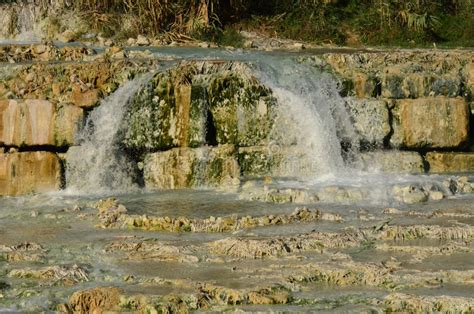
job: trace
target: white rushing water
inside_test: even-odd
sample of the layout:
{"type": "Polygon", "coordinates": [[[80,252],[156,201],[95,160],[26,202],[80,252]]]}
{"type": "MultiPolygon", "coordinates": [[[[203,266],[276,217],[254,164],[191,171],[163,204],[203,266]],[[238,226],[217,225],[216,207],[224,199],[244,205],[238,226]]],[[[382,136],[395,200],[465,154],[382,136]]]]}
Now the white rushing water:
{"type": "Polygon", "coordinates": [[[259,62],[256,70],[258,76],[262,83],[271,89],[278,102],[278,108],[277,119],[272,136],[277,142],[287,146],[292,145],[292,155],[294,155],[296,164],[292,170],[295,175],[313,179],[331,178],[348,172],[350,170],[344,161],[341,146],[341,141],[349,142],[352,146],[352,151],[357,154],[358,138],[353,128],[343,100],[337,91],[337,84],[329,74],[320,72],[312,65],[305,62],[301,63],[292,59],[268,58],[264,61],[259,62]]]}
{"type": "Polygon", "coordinates": [[[133,165],[127,158],[126,154],[120,151],[117,137],[123,126],[123,117],[128,103],[142,85],[150,79],[151,74],[146,74],[126,83],[107,98],[101,101],[101,105],[94,109],[89,116],[79,138],[80,146],[72,147],[67,154],[66,184],[68,193],[88,193],[97,194],[111,192],[128,192],[137,188],[133,180],[133,165]]]}

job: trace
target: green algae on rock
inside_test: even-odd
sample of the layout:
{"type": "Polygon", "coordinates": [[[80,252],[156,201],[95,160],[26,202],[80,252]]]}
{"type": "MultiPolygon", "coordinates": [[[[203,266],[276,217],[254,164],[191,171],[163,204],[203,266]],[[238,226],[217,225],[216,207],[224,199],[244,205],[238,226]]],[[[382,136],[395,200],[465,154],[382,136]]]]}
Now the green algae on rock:
{"type": "Polygon", "coordinates": [[[197,147],[207,144],[213,145],[220,144],[232,144],[238,146],[248,146],[262,144],[268,139],[272,126],[274,115],[273,111],[274,101],[269,90],[260,84],[251,74],[247,65],[236,62],[221,63],[205,62],[184,62],[167,71],[156,74],[153,78],[136,97],[128,111],[126,119],[128,126],[123,143],[129,149],[140,151],[154,151],[178,147],[197,147]]]}

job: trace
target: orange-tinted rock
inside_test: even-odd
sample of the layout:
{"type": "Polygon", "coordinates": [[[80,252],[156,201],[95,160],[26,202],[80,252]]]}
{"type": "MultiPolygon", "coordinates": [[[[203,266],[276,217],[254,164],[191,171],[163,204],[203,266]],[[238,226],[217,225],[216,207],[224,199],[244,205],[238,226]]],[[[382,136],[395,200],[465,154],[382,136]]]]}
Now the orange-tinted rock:
{"type": "Polygon", "coordinates": [[[57,105],[45,100],[0,100],[0,144],[19,147],[26,146],[68,146],[73,144],[78,127],[82,123],[83,115],[83,109],[70,105],[57,105]]]}
{"type": "Polygon", "coordinates": [[[55,117],[54,140],[54,145],[62,147],[65,146],[70,146],[74,145],[76,136],[78,132],[81,123],[82,123],[84,116],[83,110],[77,106],[66,104],[62,104],[57,106],[56,107],[55,117]]]}
{"type": "Polygon", "coordinates": [[[448,152],[430,152],[426,155],[426,159],[430,166],[430,172],[435,173],[443,173],[466,172],[474,172],[474,153],[448,152]]]}
{"type": "Polygon", "coordinates": [[[92,107],[98,104],[99,98],[100,98],[100,94],[98,89],[91,89],[84,91],[83,92],[79,86],[74,86],[71,94],[69,99],[71,103],[77,106],[85,108],[92,107]]]}
{"type": "Polygon", "coordinates": [[[10,146],[28,146],[51,145],[53,142],[54,127],[53,123],[55,107],[50,101],[38,100],[2,100],[0,103],[0,143],[10,146]]]}
{"type": "Polygon", "coordinates": [[[61,169],[59,159],[56,154],[48,152],[22,152],[20,153],[14,153],[0,154],[0,195],[20,195],[24,194],[48,192],[58,190],[61,182],[61,169]]]}
{"type": "Polygon", "coordinates": [[[415,99],[407,99],[396,101],[393,111],[393,125],[394,133],[390,141],[393,147],[423,148],[450,148],[459,147],[468,140],[469,132],[469,107],[463,98],[450,98],[439,96],[441,97],[434,97],[415,99]]]}

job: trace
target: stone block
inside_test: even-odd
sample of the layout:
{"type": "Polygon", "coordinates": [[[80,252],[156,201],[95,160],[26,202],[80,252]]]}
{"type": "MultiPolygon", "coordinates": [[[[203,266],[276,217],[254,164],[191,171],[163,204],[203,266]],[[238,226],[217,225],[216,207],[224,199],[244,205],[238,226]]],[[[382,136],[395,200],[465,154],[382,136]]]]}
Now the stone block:
{"type": "Polygon", "coordinates": [[[29,100],[0,100],[0,144],[7,146],[25,147],[26,146],[65,146],[72,145],[75,139],[76,133],[83,120],[83,113],[82,109],[71,105],[57,105],[45,100],[29,100]]]}
{"type": "Polygon", "coordinates": [[[76,137],[82,125],[84,118],[84,114],[83,109],[73,105],[67,104],[59,104],[56,108],[54,131],[54,145],[60,147],[71,146],[76,143],[76,137]]]}
{"type": "Polygon", "coordinates": [[[355,97],[360,98],[368,98],[376,96],[377,92],[377,85],[378,83],[375,77],[365,73],[356,73],[353,77],[353,90],[355,97]]]}
{"type": "Polygon", "coordinates": [[[177,189],[199,187],[218,187],[238,185],[240,176],[240,169],[237,161],[235,148],[231,145],[224,145],[215,147],[185,148],[176,148],[163,152],[154,153],[146,155],[144,163],[144,175],[146,188],[151,190],[160,189],[177,189]]]}
{"type": "Polygon", "coordinates": [[[474,172],[474,153],[450,152],[430,152],[426,154],[426,159],[429,164],[429,171],[432,173],[449,173],[474,172]]]}
{"type": "Polygon", "coordinates": [[[54,144],[53,138],[54,134],[54,120],[55,106],[48,101],[42,100],[2,100],[0,103],[0,143],[9,146],[31,146],[50,145],[54,144]]]}
{"type": "Polygon", "coordinates": [[[318,172],[320,165],[315,164],[310,155],[305,152],[299,150],[294,146],[289,146],[270,145],[266,146],[239,147],[238,151],[238,156],[239,164],[241,168],[241,172],[244,177],[254,178],[267,176],[278,177],[306,177],[318,172]]]}
{"type": "Polygon", "coordinates": [[[390,142],[393,147],[424,148],[451,148],[458,147],[465,143],[468,139],[469,133],[469,107],[463,98],[450,98],[439,96],[411,100],[411,99],[397,100],[392,111],[393,117],[393,128],[394,132],[390,142]]]}
{"type": "Polygon", "coordinates": [[[392,150],[394,151],[380,151],[368,152],[360,154],[360,159],[357,165],[361,170],[372,172],[395,173],[411,173],[415,174],[424,172],[424,166],[422,156],[416,152],[405,152],[392,150]]]}
{"type": "Polygon", "coordinates": [[[94,107],[99,104],[100,95],[100,91],[97,89],[92,89],[82,90],[81,86],[77,85],[73,85],[72,91],[69,97],[69,102],[79,107],[86,108],[94,107]]]}
{"type": "Polygon", "coordinates": [[[48,152],[39,152],[4,153],[0,155],[0,195],[20,195],[34,193],[52,192],[59,189],[61,182],[61,169],[59,159],[56,154],[48,152]]]}
{"type": "Polygon", "coordinates": [[[423,72],[421,73],[404,73],[402,72],[389,70],[389,73],[382,74],[381,83],[381,96],[385,98],[393,98],[397,99],[408,98],[418,98],[430,96],[439,96],[456,97],[460,95],[461,91],[461,81],[459,76],[452,74],[440,75],[423,72]]]}
{"type": "Polygon", "coordinates": [[[370,145],[382,146],[386,137],[388,136],[391,130],[389,111],[387,102],[383,100],[369,99],[362,99],[346,98],[346,106],[353,122],[354,127],[361,139],[361,142],[370,145]]]}

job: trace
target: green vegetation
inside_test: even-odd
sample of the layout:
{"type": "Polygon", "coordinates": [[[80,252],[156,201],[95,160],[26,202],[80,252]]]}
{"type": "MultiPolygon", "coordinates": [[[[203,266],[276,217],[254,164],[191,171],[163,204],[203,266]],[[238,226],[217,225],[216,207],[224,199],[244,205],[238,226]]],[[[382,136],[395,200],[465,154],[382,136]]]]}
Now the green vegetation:
{"type": "Polygon", "coordinates": [[[357,45],[361,44],[376,45],[397,45],[404,46],[442,44],[468,46],[474,46],[474,1],[469,0],[319,0],[273,0],[267,3],[249,7],[251,16],[239,23],[252,29],[264,31],[269,35],[277,35],[281,37],[326,43],[357,45]]]}
{"type": "MultiPolygon", "coordinates": [[[[437,44],[451,46],[474,46],[474,0],[270,0],[264,1],[246,0],[77,0],[65,6],[69,9],[76,10],[88,21],[91,27],[107,36],[117,36],[122,38],[136,34],[155,36],[166,34],[184,34],[198,39],[215,41],[225,45],[242,45],[242,39],[237,30],[242,29],[256,31],[267,35],[323,43],[329,43],[343,45],[379,45],[420,46],[437,44]],[[128,17],[129,24],[126,30],[121,29],[123,17],[128,17]]],[[[51,0],[35,0],[40,5],[47,5],[51,0]]],[[[0,3],[9,3],[14,1],[0,0],[0,3]]]]}

